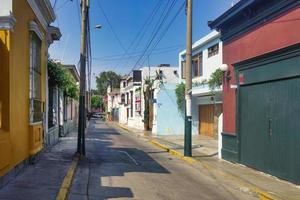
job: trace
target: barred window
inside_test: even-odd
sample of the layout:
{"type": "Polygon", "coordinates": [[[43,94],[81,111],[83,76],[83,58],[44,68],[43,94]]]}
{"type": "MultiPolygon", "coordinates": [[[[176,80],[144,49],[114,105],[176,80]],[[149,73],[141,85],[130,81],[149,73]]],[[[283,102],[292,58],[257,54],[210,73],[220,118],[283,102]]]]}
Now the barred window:
{"type": "Polygon", "coordinates": [[[208,49],[208,57],[211,57],[218,54],[219,52],[219,44],[216,44],[214,45],[209,48],[208,49]]]}
{"type": "Polygon", "coordinates": [[[41,41],[35,33],[31,32],[30,37],[30,123],[34,123],[42,121],[43,117],[43,104],[41,100],[41,41]]]}
{"type": "Polygon", "coordinates": [[[192,71],[193,71],[192,75],[193,79],[195,77],[199,77],[203,75],[203,69],[202,56],[202,52],[198,54],[192,58],[192,71]]]}

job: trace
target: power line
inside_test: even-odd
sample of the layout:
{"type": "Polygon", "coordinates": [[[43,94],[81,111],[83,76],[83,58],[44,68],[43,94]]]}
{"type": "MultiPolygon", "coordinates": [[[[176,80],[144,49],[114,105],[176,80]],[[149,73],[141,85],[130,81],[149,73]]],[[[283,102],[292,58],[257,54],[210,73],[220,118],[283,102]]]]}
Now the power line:
{"type": "MultiPolygon", "coordinates": [[[[61,6],[56,9],[56,13],[57,12],[61,9],[68,3],[71,1],[74,1],[72,0],[65,0],[61,5],[61,6]]],[[[56,5],[56,2],[55,3],[56,5]]]]}
{"type": "Polygon", "coordinates": [[[100,9],[102,12],[105,18],[105,19],[107,22],[114,36],[125,53],[127,54],[127,50],[126,49],[122,43],[120,39],[116,33],[111,23],[110,22],[110,21],[103,8],[99,0],[96,2],[99,4],[97,4],[100,9]]]}
{"type": "Polygon", "coordinates": [[[163,17],[158,26],[156,26],[157,28],[156,30],[154,29],[155,30],[153,35],[150,39],[143,53],[139,58],[133,67],[130,71],[129,73],[138,66],[139,63],[146,53],[152,43],[160,30],[160,29],[169,15],[171,10],[172,10],[177,0],[173,0],[166,13],[163,17]]]}
{"type": "MultiPolygon", "coordinates": [[[[133,39],[127,50],[128,52],[130,49],[134,44],[133,51],[137,48],[145,34],[146,30],[147,31],[156,15],[162,4],[160,1],[161,0],[158,0],[157,4],[154,7],[152,11],[146,20],[143,25],[138,32],[138,33],[133,39]]],[[[118,67],[119,69],[120,63],[123,59],[123,57],[127,54],[123,54],[122,58],[121,58],[116,66],[116,70],[118,67]]],[[[129,60],[128,60],[125,65],[127,64],[129,60]]]]}
{"type": "MultiPolygon", "coordinates": [[[[151,55],[163,54],[168,53],[174,51],[178,51],[178,48],[174,49],[171,49],[163,51],[152,53],[151,55]]],[[[100,60],[104,62],[117,61],[121,59],[119,58],[111,58],[103,59],[91,58],[94,60],[100,60]]],[[[133,56],[123,58],[123,60],[128,60],[134,58],[140,57],[143,54],[138,54],[136,55],[131,55],[133,56]]],[[[146,54],[149,55],[151,54],[146,54]]],[[[147,57],[146,58],[147,60],[147,57]]]]}
{"type": "MultiPolygon", "coordinates": [[[[148,56],[152,54],[152,53],[158,45],[160,42],[164,37],[171,26],[177,17],[183,9],[185,5],[185,1],[179,8],[175,15],[170,22],[167,27],[161,35],[160,39],[159,39],[153,47],[151,51],[150,49],[150,53],[148,53],[148,56]]],[[[142,66],[143,64],[144,63],[146,59],[142,62],[142,66]]]]}
{"type": "MultiPolygon", "coordinates": [[[[94,60],[109,59],[113,59],[117,60],[121,58],[119,57],[121,57],[125,54],[117,54],[113,55],[100,57],[96,58],[98,57],[93,58],[94,60]]],[[[171,49],[179,49],[177,48],[182,47],[185,45],[183,44],[177,44],[179,45],[174,45],[165,47],[157,48],[156,51],[171,49]]],[[[144,51],[137,51],[135,52],[130,53],[127,55],[131,55],[128,57],[132,56],[141,55],[141,53],[144,51]]]]}
{"type": "Polygon", "coordinates": [[[77,9],[77,13],[78,17],[79,27],[81,25],[81,21],[80,17],[81,19],[81,14],[79,6],[80,4],[80,0],[76,0],[75,4],[76,4],[77,9]]]}

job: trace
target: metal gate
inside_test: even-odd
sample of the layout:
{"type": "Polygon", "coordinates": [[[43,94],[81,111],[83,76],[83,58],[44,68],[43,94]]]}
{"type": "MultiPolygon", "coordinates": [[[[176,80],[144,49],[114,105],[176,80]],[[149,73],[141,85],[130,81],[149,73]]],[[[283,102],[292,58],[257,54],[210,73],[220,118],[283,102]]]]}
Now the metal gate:
{"type": "Polygon", "coordinates": [[[240,111],[241,116],[240,123],[241,145],[241,162],[245,164],[274,175],[280,177],[291,180],[300,181],[300,122],[300,78],[290,79],[267,83],[241,87],[240,92],[240,100],[241,104],[240,111]]]}
{"type": "Polygon", "coordinates": [[[265,172],[296,183],[300,183],[300,107],[300,46],[298,45],[289,51],[285,50],[278,54],[274,53],[258,59],[242,63],[236,65],[239,84],[237,100],[238,107],[237,124],[239,143],[240,162],[244,164],[265,172]]]}

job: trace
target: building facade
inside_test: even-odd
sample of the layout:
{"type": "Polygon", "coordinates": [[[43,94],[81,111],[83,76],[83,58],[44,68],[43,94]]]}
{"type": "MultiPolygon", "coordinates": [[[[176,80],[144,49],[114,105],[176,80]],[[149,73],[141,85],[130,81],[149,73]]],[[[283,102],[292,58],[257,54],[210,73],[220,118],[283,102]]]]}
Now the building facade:
{"type": "MultiPolygon", "coordinates": [[[[220,68],[222,64],[223,48],[222,42],[220,39],[220,32],[214,31],[209,34],[205,36],[197,41],[192,45],[192,132],[195,136],[197,134],[214,138],[218,139],[220,131],[219,130],[219,121],[223,119],[219,116],[221,116],[222,112],[222,87],[210,88],[208,82],[214,72],[220,68]]],[[[184,49],[179,55],[179,61],[180,82],[185,82],[185,60],[186,52],[184,49]]]]}
{"type": "Polygon", "coordinates": [[[299,33],[300,29],[300,2],[296,0],[271,0],[267,1],[251,0],[242,0],[208,25],[222,33],[221,38],[224,44],[223,63],[229,66],[223,78],[223,106],[224,116],[222,157],[227,160],[241,163],[276,176],[300,184],[300,176],[299,147],[300,142],[299,131],[299,95],[300,37],[299,33]]]}
{"type": "Polygon", "coordinates": [[[173,122],[179,122],[178,124],[180,127],[183,118],[180,112],[177,107],[175,91],[176,86],[178,82],[179,75],[178,71],[178,67],[172,67],[167,64],[162,64],[158,66],[149,67],[144,67],[140,69],[142,78],[141,80],[143,91],[141,95],[142,102],[141,106],[142,114],[142,118],[144,121],[145,103],[145,98],[147,83],[147,81],[151,83],[149,99],[150,97],[149,106],[149,128],[153,135],[174,135],[183,134],[183,131],[174,125],[173,122]],[[164,111],[169,110],[169,113],[164,111]]]}
{"type": "Polygon", "coordinates": [[[1,184],[5,184],[20,169],[28,162],[30,157],[35,155],[42,149],[45,131],[45,116],[46,94],[48,47],[50,44],[49,39],[56,39],[52,37],[50,25],[55,19],[55,15],[49,0],[38,1],[36,0],[2,0],[0,10],[0,55],[1,59],[0,64],[0,161],[0,176],[5,181],[0,181],[1,184]]]}
{"type": "Polygon", "coordinates": [[[143,122],[141,106],[142,106],[142,96],[141,77],[141,73],[139,70],[135,70],[131,76],[126,76],[122,78],[120,85],[120,97],[119,118],[119,122],[138,129],[143,129],[143,122]]]}

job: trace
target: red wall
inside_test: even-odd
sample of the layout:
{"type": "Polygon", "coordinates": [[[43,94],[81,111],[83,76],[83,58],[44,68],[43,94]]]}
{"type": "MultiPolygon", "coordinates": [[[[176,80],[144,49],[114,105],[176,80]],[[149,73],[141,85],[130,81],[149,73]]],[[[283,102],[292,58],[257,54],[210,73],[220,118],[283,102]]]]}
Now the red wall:
{"type": "Polygon", "coordinates": [[[223,63],[228,64],[231,72],[232,79],[227,83],[224,79],[223,100],[223,114],[224,118],[223,123],[223,132],[231,134],[235,134],[236,130],[236,94],[235,89],[230,89],[230,84],[235,84],[233,68],[232,64],[276,50],[295,44],[300,42],[300,6],[291,11],[271,21],[232,41],[228,43],[224,44],[223,51],[223,63]]]}

